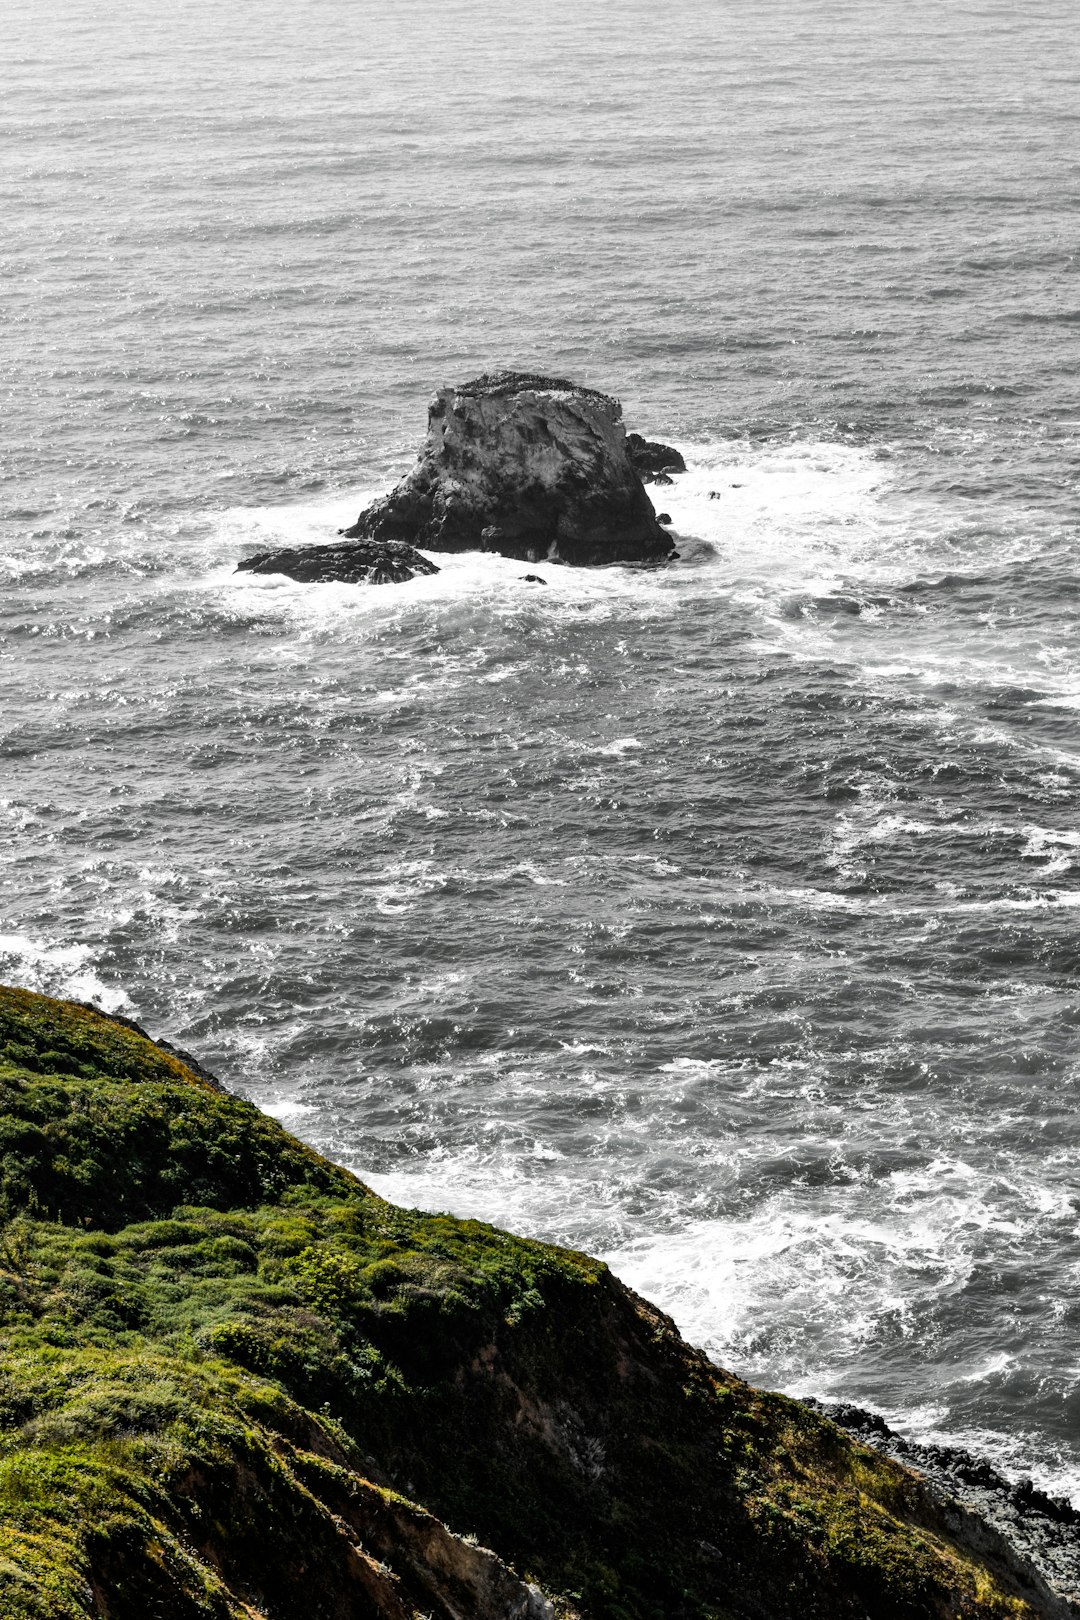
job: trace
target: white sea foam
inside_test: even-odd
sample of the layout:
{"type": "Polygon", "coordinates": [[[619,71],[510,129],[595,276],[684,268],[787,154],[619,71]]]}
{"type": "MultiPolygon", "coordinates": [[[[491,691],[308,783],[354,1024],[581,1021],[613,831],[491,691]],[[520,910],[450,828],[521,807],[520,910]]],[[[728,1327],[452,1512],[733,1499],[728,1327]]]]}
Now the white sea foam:
{"type": "Polygon", "coordinates": [[[958,901],[953,908],[958,913],[980,914],[1018,912],[1033,912],[1057,909],[1071,910],[1080,907],[1080,891],[1063,891],[1021,898],[1000,897],[984,901],[958,901]]]}
{"type": "Polygon", "coordinates": [[[106,981],[94,968],[95,954],[91,947],[83,944],[65,945],[43,943],[19,932],[0,934],[0,976],[6,982],[43,993],[91,1003],[110,1013],[134,1011],[134,1005],[123,989],[106,981]]]}
{"type": "Polygon", "coordinates": [[[418,899],[444,887],[449,880],[449,874],[437,870],[431,860],[391,863],[381,874],[374,892],[376,910],[385,915],[395,915],[409,910],[418,899]]]}
{"type": "Polygon", "coordinates": [[[853,568],[881,572],[888,517],[879,499],[892,480],[889,471],[870,450],[833,443],[818,442],[754,448],[728,443],[692,447],[687,458],[688,470],[669,488],[654,494],[672,514],[674,533],[706,540],[716,548],[726,574],[735,585],[764,582],[823,596],[847,578],[853,568]]]}
{"type": "Polygon", "coordinates": [[[960,1288],[970,1273],[971,1258],[957,1231],[966,1221],[954,1211],[952,1221],[934,1223],[927,1209],[906,1218],[889,1219],[883,1210],[831,1208],[779,1195],[757,1214],[736,1220],[695,1222],[672,1234],[643,1236],[608,1257],[619,1276],[673,1314],[686,1335],[720,1359],[764,1375],[791,1377],[832,1358],[838,1366],[847,1364],[883,1330],[911,1336],[916,1308],[937,1294],[960,1288]],[[830,1354],[822,1356],[824,1333],[830,1354]]]}
{"type": "Polygon", "coordinates": [[[215,528],[218,542],[248,554],[254,551],[328,543],[337,538],[337,531],[351,524],[361,510],[381,493],[377,487],[360,487],[339,491],[315,501],[295,502],[258,506],[239,506],[228,508],[216,515],[215,528]]]}
{"type": "Polygon", "coordinates": [[[1072,869],[1076,853],[1080,848],[1080,832],[1072,830],[1059,830],[1043,828],[1038,826],[1025,826],[1022,830],[1027,840],[1021,852],[1022,858],[1047,861],[1042,870],[1043,875],[1059,875],[1072,869]]]}
{"type": "Polygon", "coordinates": [[[280,1098],[261,1102],[261,1111],[283,1122],[289,1122],[302,1119],[304,1116],[318,1113],[318,1106],[289,1098],[280,1098]]]}

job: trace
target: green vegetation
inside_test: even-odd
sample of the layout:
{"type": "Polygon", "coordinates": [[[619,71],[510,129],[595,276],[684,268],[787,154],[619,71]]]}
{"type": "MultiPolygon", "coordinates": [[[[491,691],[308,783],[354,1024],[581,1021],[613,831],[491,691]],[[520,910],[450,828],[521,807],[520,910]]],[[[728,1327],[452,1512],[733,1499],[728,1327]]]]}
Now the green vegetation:
{"type": "Polygon", "coordinates": [[[323,1617],[509,1614],[525,1588],[474,1546],[476,1538],[551,1596],[559,1612],[615,1620],[768,1616],[891,1617],[1032,1615],[1009,1579],[954,1542],[916,1479],[795,1403],[750,1389],[686,1347],[667,1320],[627,1292],[599,1262],[472,1223],[397,1209],[137,1033],[93,1011],[0,988],[0,1612],[8,1619],[319,1620],[323,1617]]]}

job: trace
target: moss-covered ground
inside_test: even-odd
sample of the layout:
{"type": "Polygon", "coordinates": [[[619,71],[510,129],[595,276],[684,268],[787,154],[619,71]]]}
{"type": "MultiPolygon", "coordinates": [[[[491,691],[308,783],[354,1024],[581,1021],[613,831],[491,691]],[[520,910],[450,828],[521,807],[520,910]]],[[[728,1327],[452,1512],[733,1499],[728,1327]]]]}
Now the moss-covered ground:
{"type": "Polygon", "coordinates": [[[955,1542],[916,1479],[797,1404],[750,1389],[685,1346],[667,1320],[633,1297],[597,1261],[473,1223],[397,1209],[135,1031],[88,1009],[0,988],[0,1612],[6,1619],[225,1620],[430,1613],[395,1566],[378,1509],[406,1498],[494,1550],[569,1612],[616,1620],[688,1617],[1022,1616],[1037,1613],[1005,1575],[955,1542]]]}

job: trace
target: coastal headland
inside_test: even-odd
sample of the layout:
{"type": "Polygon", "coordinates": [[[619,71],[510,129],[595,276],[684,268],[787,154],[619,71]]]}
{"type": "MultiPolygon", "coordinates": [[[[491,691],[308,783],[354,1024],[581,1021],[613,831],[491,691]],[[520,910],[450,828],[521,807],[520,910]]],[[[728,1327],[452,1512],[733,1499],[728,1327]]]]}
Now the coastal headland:
{"type": "Polygon", "coordinates": [[[0,1407],[0,1611],[10,1620],[313,1620],[570,1616],[742,1620],[1063,1616],[1077,1612],[992,1525],[933,1490],[920,1474],[855,1438],[809,1406],[750,1387],[683,1342],[671,1321],[628,1290],[598,1260],[471,1222],[397,1208],[305,1146],[190,1060],[122,1019],[18,989],[0,989],[0,1308],[4,1351],[0,1407]]]}

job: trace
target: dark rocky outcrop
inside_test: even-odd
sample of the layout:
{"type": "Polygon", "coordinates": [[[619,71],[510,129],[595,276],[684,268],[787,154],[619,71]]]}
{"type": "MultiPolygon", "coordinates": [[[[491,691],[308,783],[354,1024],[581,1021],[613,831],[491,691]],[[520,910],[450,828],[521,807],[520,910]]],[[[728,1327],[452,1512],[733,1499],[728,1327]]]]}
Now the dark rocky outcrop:
{"type": "Polygon", "coordinates": [[[626,445],[629,459],[640,477],[646,482],[669,484],[673,481],[670,475],[687,471],[685,461],[679,450],[660,442],[648,440],[635,432],[627,433],[626,445]]]}
{"type": "Polygon", "coordinates": [[[485,550],[527,561],[545,560],[584,565],[665,559],[672,549],[628,453],[618,400],[563,379],[503,370],[438,392],[429,409],[428,432],[416,466],[389,494],[367,509],[344,535],[358,539],[405,542],[437,551],[485,550]]]}
{"type": "Polygon", "coordinates": [[[349,541],[294,548],[286,548],[257,554],[242,561],[236,571],[263,574],[282,574],[301,582],[369,584],[399,583],[408,581],[417,575],[435,575],[441,570],[413,547],[400,542],[384,541],[349,541]]]}

